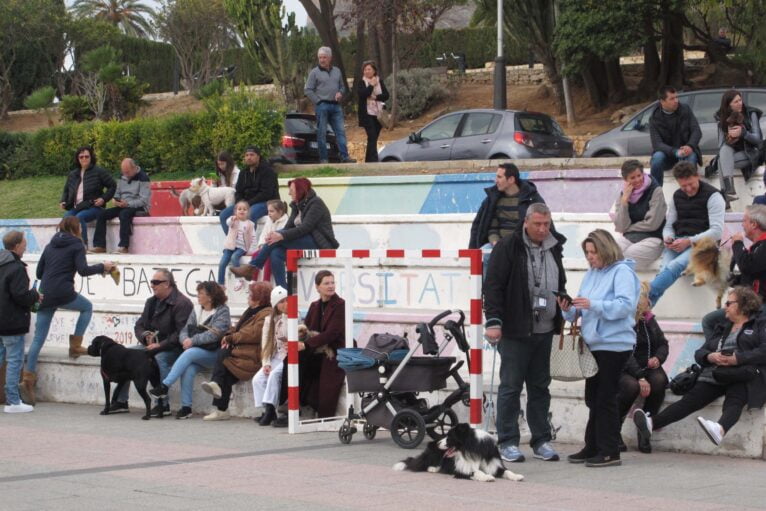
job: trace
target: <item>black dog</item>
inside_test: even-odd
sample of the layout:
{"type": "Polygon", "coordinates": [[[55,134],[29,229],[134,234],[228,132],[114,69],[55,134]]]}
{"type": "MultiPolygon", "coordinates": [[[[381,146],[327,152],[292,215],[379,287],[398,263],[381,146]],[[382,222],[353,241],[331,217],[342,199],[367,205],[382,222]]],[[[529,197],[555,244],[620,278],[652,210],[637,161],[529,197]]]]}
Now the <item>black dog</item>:
{"type": "Polygon", "coordinates": [[[523,480],[523,476],[512,472],[505,468],[500,457],[495,438],[482,430],[472,428],[469,424],[461,423],[450,429],[446,437],[437,441],[431,441],[420,455],[416,457],[410,457],[394,465],[393,470],[450,474],[459,479],[470,479],[489,483],[497,478],[502,478],[517,481],[523,480]]]}
{"type": "MultiPolygon", "coordinates": [[[[144,351],[128,349],[106,336],[96,336],[86,351],[90,356],[101,357],[101,374],[103,381],[105,397],[105,407],[99,415],[108,415],[111,401],[115,400],[124,386],[133,381],[135,388],[143,399],[146,407],[146,412],[142,419],[149,420],[151,401],[146,389],[147,383],[151,382],[153,388],[160,386],[159,370],[154,358],[144,351]],[[111,400],[110,399],[110,382],[118,383],[111,400]]],[[[163,418],[162,411],[158,417],[163,418]]]]}

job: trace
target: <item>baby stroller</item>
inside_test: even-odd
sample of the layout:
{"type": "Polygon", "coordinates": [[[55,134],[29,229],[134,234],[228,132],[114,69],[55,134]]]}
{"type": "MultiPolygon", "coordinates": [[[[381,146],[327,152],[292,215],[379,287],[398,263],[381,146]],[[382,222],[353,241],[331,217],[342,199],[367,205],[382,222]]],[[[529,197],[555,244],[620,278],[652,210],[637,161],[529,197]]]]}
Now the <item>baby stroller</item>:
{"type": "Polygon", "coordinates": [[[458,373],[465,362],[469,362],[469,348],[464,329],[465,314],[459,310],[447,310],[435,316],[429,323],[421,323],[417,326],[418,340],[407,349],[397,349],[387,353],[351,348],[338,350],[338,363],[347,373],[348,392],[361,394],[361,409],[356,413],[353,403],[349,406],[349,412],[338,433],[341,443],[348,444],[357,430],[356,425],[361,424],[365,438],[371,440],[376,436],[377,428],[388,428],[396,444],[403,448],[416,448],[427,435],[436,440],[443,438],[459,421],[451,406],[461,401],[468,407],[470,398],[469,384],[464,381],[458,373]],[[419,392],[430,392],[445,389],[448,377],[453,377],[458,387],[440,403],[430,407],[426,399],[417,397],[419,392]],[[466,358],[456,363],[456,358],[439,356],[453,338],[466,358]],[[454,313],[459,315],[459,321],[449,320],[444,323],[444,342],[437,344],[434,325],[454,313]],[[422,347],[423,356],[413,356],[418,346],[422,347]]]}

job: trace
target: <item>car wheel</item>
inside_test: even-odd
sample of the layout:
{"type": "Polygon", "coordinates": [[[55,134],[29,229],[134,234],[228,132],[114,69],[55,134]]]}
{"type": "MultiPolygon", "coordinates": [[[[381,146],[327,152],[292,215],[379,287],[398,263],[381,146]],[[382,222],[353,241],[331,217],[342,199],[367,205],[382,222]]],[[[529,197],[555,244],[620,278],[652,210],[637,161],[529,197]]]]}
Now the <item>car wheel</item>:
{"type": "Polygon", "coordinates": [[[619,155],[614,152],[610,151],[602,151],[594,155],[594,157],[601,158],[605,158],[618,157],[619,155]]]}
{"type": "Polygon", "coordinates": [[[510,157],[502,153],[492,155],[489,159],[491,160],[506,159],[511,159],[510,157]]]}
{"type": "Polygon", "coordinates": [[[400,160],[394,157],[387,157],[383,159],[382,162],[400,162],[400,160]]]}

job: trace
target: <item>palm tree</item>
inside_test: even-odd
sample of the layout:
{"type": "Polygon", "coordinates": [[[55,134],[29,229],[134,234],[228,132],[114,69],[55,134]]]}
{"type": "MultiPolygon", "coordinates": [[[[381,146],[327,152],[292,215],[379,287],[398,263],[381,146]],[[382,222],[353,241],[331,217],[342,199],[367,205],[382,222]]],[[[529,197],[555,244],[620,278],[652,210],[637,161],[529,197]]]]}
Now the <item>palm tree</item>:
{"type": "Polygon", "coordinates": [[[137,37],[147,37],[153,35],[154,31],[149,20],[154,17],[155,13],[153,9],[138,0],[76,0],[73,4],[71,10],[75,16],[83,18],[94,18],[108,22],[120,28],[126,34],[137,37]]]}

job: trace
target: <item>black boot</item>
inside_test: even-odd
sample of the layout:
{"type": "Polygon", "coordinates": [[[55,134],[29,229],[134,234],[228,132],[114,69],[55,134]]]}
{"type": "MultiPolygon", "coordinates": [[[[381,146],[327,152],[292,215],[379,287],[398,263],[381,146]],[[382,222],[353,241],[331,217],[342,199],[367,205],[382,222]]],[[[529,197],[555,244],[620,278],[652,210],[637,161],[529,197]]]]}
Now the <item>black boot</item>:
{"type": "Polygon", "coordinates": [[[260,426],[267,426],[271,424],[277,416],[276,411],[274,405],[265,402],[264,407],[264,412],[261,418],[258,422],[260,426]]]}
{"type": "Polygon", "coordinates": [[[644,437],[640,434],[638,434],[638,450],[643,453],[649,454],[652,453],[652,448],[650,439],[644,437]]]}
{"type": "Polygon", "coordinates": [[[736,191],[733,182],[733,177],[727,177],[723,178],[724,190],[723,189],[724,194],[730,201],[734,201],[738,200],[738,196],[736,195],[736,191]]]}
{"type": "Polygon", "coordinates": [[[620,435],[619,442],[619,451],[622,452],[626,452],[628,449],[621,436],[620,435]]]}

